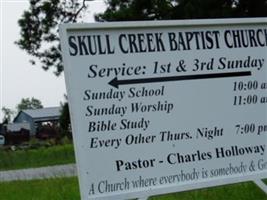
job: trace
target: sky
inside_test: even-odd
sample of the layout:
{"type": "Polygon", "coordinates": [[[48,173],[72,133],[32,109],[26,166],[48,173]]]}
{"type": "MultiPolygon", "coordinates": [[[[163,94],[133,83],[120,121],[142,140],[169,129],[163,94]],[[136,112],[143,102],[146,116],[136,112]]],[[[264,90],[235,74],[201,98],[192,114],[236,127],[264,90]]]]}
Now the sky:
{"type": "MultiPolygon", "coordinates": [[[[0,108],[5,107],[15,110],[16,106],[21,100],[23,98],[29,98],[33,97],[41,100],[44,107],[50,107],[59,106],[60,102],[64,102],[64,94],[66,94],[65,82],[63,72],[58,78],[53,74],[53,70],[45,71],[38,65],[31,65],[29,61],[32,58],[24,52],[16,45],[14,43],[19,37],[20,30],[17,22],[24,10],[28,8],[29,0],[0,0],[0,108]]],[[[95,13],[103,12],[105,9],[105,5],[103,0],[97,0],[90,2],[88,2],[90,11],[87,22],[94,22],[93,17],[95,13]]],[[[3,115],[2,111],[0,111],[0,122],[2,121],[3,115]]]]}

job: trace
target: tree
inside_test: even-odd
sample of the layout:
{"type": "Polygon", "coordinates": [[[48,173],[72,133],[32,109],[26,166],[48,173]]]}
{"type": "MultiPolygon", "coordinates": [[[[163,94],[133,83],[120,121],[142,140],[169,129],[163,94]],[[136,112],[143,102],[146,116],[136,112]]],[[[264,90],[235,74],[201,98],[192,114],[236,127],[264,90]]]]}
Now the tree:
{"type": "MultiPolygon", "coordinates": [[[[267,17],[267,0],[106,0],[107,8],[105,12],[94,17],[98,21],[110,21],[143,20],[188,19],[205,18],[218,18],[241,17],[267,17]]],[[[42,67],[46,70],[55,66],[55,74],[58,75],[63,71],[62,58],[61,60],[58,30],[58,23],[82,22],[82,18],[88,10],[88,6],[86,6],[86,0],[81,2],[74,0],[30,0],[30,6],[28,10],[24,12],[21,18],[18,22],[20,27],[20,38],[16,43],[21,49],[25,50],[28,54],[41,61],[42,67]]],[[[35,64],[34,60],[30,61],[35,64]]]]}
{"type": "Polygon", "coordinates": [[[252,0],[145,0],[147,1],[139,0],[107,0],[108,7],[104,13],[97,16],[96,15],[96,19],[100,21],[114,21],[137,20],[154,20],[181,19],[218,18],[241,17],[262,17],[267,16],[267,0],[260,0],[256,1],[252,0]]]}
{"type": "Polygon", "coordinates": [[[62,135],[70,135],[70,118],[69,107],[67,102],[66,101],[63,105],[62,103],[61,110],[61,114],[59,120],[60,126],[62,133],[62,135]]]}
{"type": "Polygon", "coordinates": [[[58,25],[61,23],[68,23],[75,22],[83,16],[81,11],[86,11],[87,5],[86,7],[85,0],[81,3],[75,0],[46,0],[42,1],[38,0],[29,0],[30,6],[28,10],[24,12],[21,18],[18,22],[20,29],[20,39],[15,42],[20,48],[26,51],[29,55],[34,56],[30,63],[34,64],[37,62],[34,60],[40,60],[42,68],[45,70],[47,70],[53,66],[56,69],[54,74],[58,75],[62,72],[63,68],[62,61],[60,53],[59,38],[58,33],[58,25]]]}
{"type": "Polygon", "coordinates": [[[4,107],[2,107],[2,111],[4,115],[3,118],[3,120],[2,120],[4,124],[10,123],[12,118],[12,116],[16,113],[14,111],[8,108],[4,107]]]}
{"type": "Polygon", "coordinates": [[[17,108],[18,112],[22,110],[31,109],[38,109],[43,108],[41,101],[33,97],[31,99],[29,98],[22,98],[21,102],[17,105],[17,108]]]}
{"type": "MultiPolygon", "coordinates": [[[[67,102],[63,102],[65,103],[61,103],[61,111],[59,119],[59,121],[61,133],[62,136],[68,136],[70,138],[72,137],[70,128],[71,124],[70,119],[69,107],[67,102]]],[[[67,101],[67,97],[65,95],[65,97],[67,101]]]]}

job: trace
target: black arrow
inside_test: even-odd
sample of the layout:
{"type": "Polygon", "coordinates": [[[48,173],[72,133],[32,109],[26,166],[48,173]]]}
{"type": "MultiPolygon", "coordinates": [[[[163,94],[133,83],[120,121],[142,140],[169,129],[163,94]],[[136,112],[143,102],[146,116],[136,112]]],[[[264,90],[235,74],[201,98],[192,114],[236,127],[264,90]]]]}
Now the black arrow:
{"type": "Polygon", "coordinates": [[[118,80],[117,77],[116,77],[109,82],[108,84],[116,88],[119,88],[119,85],[124,85],[139,84],[152,83],[159,82],[178,81],[190,80],[205,79],[222,78],[239,77],[246,76],[250,76],[252,75],[251,71],[245,71],[243,72],[234,72],[222,73],[204,74],[190,75],[178,76],[164,77],[146,78],[138,79],[134,79],[118,80]]]}

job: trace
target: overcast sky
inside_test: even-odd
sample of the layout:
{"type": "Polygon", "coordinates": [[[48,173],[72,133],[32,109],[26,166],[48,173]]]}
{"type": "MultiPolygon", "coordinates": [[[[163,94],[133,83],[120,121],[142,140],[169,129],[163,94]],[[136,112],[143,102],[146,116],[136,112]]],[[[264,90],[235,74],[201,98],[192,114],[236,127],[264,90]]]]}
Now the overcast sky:
{"type": "MultiPolygon", "coordinates": [[[[30,57],[25,52],[18,48],[14,43],[19,37],[19,27],[17,22],[24,10],[28,9],[28,0],[0,0],[0,82],[0,107],[7,107],[15,110],[15,108],[22,98],[33,97],[41,100],[44,107],[59,106],[60,102],[64,101],[64,95],[66,92],[63,73],[59,78],[54,75],[52,70],[45,72],[39,65],[33,66],[29,63],[30,57]]],[[[90,7],[89,7],[91,16],[88,18],[88,22],[93,22],[93,15],[96,13],[103,12],[105,8],[104,0],[97,0],[89,3],[90,7]]],[[[2,112],[0,112],[0,123],[3,117],[2,112]]]]}

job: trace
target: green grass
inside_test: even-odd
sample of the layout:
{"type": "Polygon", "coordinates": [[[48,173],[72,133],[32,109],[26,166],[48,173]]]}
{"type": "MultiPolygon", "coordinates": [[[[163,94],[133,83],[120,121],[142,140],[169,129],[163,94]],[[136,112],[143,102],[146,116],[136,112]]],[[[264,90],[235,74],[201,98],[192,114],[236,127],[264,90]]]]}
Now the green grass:
{"type": "Polygon", "coordinates": [[[74,163],[75,161],[73,145],[69,144],[65,144],[67,145],[60,145],[47,148],[43,147],[38,149],[30,150],[26,150],[10,151],[6,151],[0,150],[0,169],[1,171],[6,170],[17,169],[30,168],[46,166],[65,164],[70,163],[74,163]]]}
{"type": "Polygon", "coordinates": [[[148,200],[267,200],[267,195],[252,182],[245,182],[247,183],[242,183],[223,186],[216,187],[212,188],[202,189],[191,191],[176,193],[165,195],[160,196],[152,197],[148,200]]]}
{"type": "MultiPolygon", "coordinates": [[[[79,200],[80,198],[78,187],[78,182],[76,177],[71,178],[59,178],[43,180],[27,181],[20,181],[8,182],[0,183],[0,191],[1,199],[6,200],[49,200],[47,199],[56,200],[79,200]]],[[[250,182],[237,184],[217,187],[184,192],[158,196],[149,198],[149,200],[267,200],[266,194],[261,191],[254,183],[250,182]]]]}
{"type": "Polygon", "coordinates": [[[3,200],[79,200],[80,198],[78,190],[78,182],[77,178],[56,178],[54,179],[41,180],[27,181],[22,181],[6,182],[0,183],[0,199],[3,200]]]}
{"type": "MultiPolygon", "coordinates": [[[[49,199],[54,200],[79,200],[80,198],[78,186],[78,181],[76,177],[71,178],[60,178],[30,181],[26,181],[0,182],[0,199],[7,200],[45,200],[49,199]]],[[[46,148],[42,148],[34,150],[21,150],[13,152],[0,150],[0,170],[4,170],[28,168],[46,166],[62,164],[75,163],[73,145],[69,144],[46,148]]],[[[177,193],[157,196],[149,198],[149,200],[227,200],[267,200],[267,195],[251,182],[237,184],[217,187],[177,193]]],[[[265,183],[267,184],[267,179],[264,179],[265,183]]]]}

